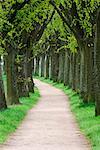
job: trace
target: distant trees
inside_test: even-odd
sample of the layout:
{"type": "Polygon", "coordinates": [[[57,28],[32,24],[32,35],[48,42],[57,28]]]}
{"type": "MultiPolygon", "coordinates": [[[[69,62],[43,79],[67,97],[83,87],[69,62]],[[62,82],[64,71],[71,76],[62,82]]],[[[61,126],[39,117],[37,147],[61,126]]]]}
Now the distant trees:
{"type": "MultiPolygon", "coordinates": [[[[94,81],[95,83],[95,76],[94,76],[96,72],[95,65],[98,62],[94,61],[96,60],[94,53],[97,51],[94,48],[94,42],[95,34],[96,20],[95,20],[98,8],[100,6],[98,1],[97,0],[93,1],[91,0],[87,2],[88,1],[58,1],[50,0],[50,3],[58,13],[62,20],[62,24],[61,25],[61,21],[57,15],[54,17],[54,21],[52,21],[52,28],[49,26],[47,30],[49,38],[48,41],[49,41],[48,47],[50,47],[49,50],[51,54],[50,56],[51,60],[51,77],[48,77],[55,81],[62,82],[70,87],[74,90],[79,93],[82,98],[84,103],[87,103],[96,101],[98,108],[99,106],[97,95],[99,95],[99,88],[100,90],[99,83],[99,78],[100,70],[98,70],[98,75],[96,75],[96,79],[98,79],[98,81],[96,81],[97,93],[96,91],[94,81]],[[58,39],[62,39],[61,40],[60,44],[58,44],[57,37],[57,32],[59,32],[58,39]],[[56,17],[59,21],[58,22],[58,27],[57,24],[56,17]],[[55,48],[57,50],[54,52],[55,48]],[[54,57],[54,61],[52,61],[53,59],[54,57]],[[53,53],[51,53],[52,51],[53,50],[53,53]],[[57,55],[57,57],[54,56],[57,55]],[[53,73],[56,72],[56,74],[53,73]],[[63,28],[62,26],[63,23],[63,28]],[[51,28],[51,33],[50,31],[51,28]],[[52,68],[53,65],[53,70],[52,68]],[[52,47],[53,44],[53,48],[52,47]]],[[[99,29],[97,26],[97,35],[97,42],[99,38],[99,29]]],[[[97,107],[95,115],[100,115],[97,112],[97,107]]],[[[99,43],[98,46],[96,47],[99,47],[99,43]]],[[[100,111],[100,107],[99,110],[98,112],[100,111]]],[[[100,22],[99,19],[98,22],[100,22]]]]}

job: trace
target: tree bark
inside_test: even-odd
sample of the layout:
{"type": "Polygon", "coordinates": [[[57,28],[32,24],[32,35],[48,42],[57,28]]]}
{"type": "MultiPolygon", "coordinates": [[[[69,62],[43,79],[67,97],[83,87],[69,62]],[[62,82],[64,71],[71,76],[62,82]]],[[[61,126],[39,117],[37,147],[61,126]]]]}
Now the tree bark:
{"type": "Polygon", "coordinates": [[[51,79],[55,82],[59,81],[58,80],[59,64],[59,54],[57,54],[57,53],[52,51],[51,62],[51,74],[52,72],[51,79]]]}
{"type": "Polygon", "coordinates": [[[86,77],[87,91],[87,101],[90,102],[94,102],[94,96],[95,98],[94,94],[95,94],[93,87],[93,59],[92,55],[93,51],[93,47],[89,47],[86,43],[85,59],[86,57],[85,63],[86,61],[86,66],[87,72],[86,70],[86,75],[87,79],[86,77]]]}
{"type": "Polygon", "coordinates": [[[68,87],[69,83],[69,75],[70,61],[69,54],[68,50],[65,51],[65,55],[64,68],[64,85],[67,85],[68,87]]]}
{"type": "Polygon", "coordinates": [[[52,71],[51,73],[52,69],[51,60],[51,54],[49,57],[49,78],[51,81],[52,77],[52,71]]]}
{"type": "Polygon", "coordinates": [[[42,54],[41,65],[41,77],[44,77],[45,69],[45,54],[42,54]]]}
{"type": "Polygon", "coordinates": [[[34,92],[34,83],[32,75],[33,71],[33,62],[32,64],[33,60],[33,57],[32,50],[28,50],[27,53],[27,57],[26,55],[27,59],[27,68],[28,80],[28,84],[29,92],[34,92]]]}
{"type": "Polygon", "coordinates": [[[80,65],[80,94],[83,99],[84,104],[85,103],[88,103],[88,97],[87,84],[87,80],[88,82],[87,77],[88,73],[87,72],[87,59],[89,59],[87,53],[86,47],[85,47],[84,43],[80,46],[79,46],[81,58],[80,65]]]}
{"type": "Polygon", "coordinates": [[[100,7],[97,14],[96,30],[95,40],[94,55],[94,61],[95,75],[95,92],[96,90],[95,94],[96,102],[95,111],[95,115],[98,116],[100,115],[100,7]]]}
{"type": "Polygon", "coordinates": [[[15,58],[16,54],[15,50],[11,47],[9,47],[8,54],[6,58],[6,68],[7,82],[7,104],[10,105],[15,104],[19,104],[19,97],[18,93],[17,80],[16,81],[17,78],[16,71],[15,58]]]}
{"type": "Polygon", "coordinates": [[[58,81],[62,83],[63,81],[64,83],[64,58],[65,60],[64,55],[65,54],[63,50],[59,52],[59,68],[58,81]]]}
{"type": "Polygon", "coordinates": [[[20,57],[21,57],[20,60],[20,61],[17,67],[18,67],[17,70],[18,68],[17,73],[17,80],[18,88],[19,96],[22,97],[23,96],[24,97],[28,97],[29,95],[28,79],[28,69],[27,71],[28,67],[28,59],[27,54],[25,50],[21,50],[23,51],[19,53],[20,57]]]}
{"type": "Polygon", "coordinates": [[[41,77],[41,66],[42,56],[40,56],[39,61],[39,77],[41,77]]]}
{"type": "Polygon", "coordinates": [[[49,78],[49,56],[50,55],[46,54],[45,65],[45,78],[49,78]]]}
{"type": "Polygon", "coordinates": [[[76,90],[76,53],[73,53],[72,56],[72,89],[75,90],[76,90]]]}
{"type": "Polygon", "coordinates": [[[73,55],[70,51],[69,53],[69,58],[70,62],[69,69],[69,87],[72,88],[72,73],[73,69],[72,65],[73,61],[72,63],[73,57],[73,55]]]}
{"type": "Polygon", "coordinates": [[[2,72],[1,59],[1,55],[0,58],[0,110],[3,109],[7,108],[7,106],[5,96],[4,87],[2,77],[2,72]]]}
{"type": "Polygon", "coordinates": [[[35,60],[34,65],[35,63],[35,67],[34,74],[35,76],[39,76],[39,60],[40,60],[38,56],[36,56],[34,60],[35,60]]]}
{"type": "Polygon", "coordinates": [[[76,90],[76,92],[79,93],[80,91],[80,51],[78,51],[76,55],[76,74],[75,72],[76,76],[75,74],[76,78],[75,84],[76,90]]]}

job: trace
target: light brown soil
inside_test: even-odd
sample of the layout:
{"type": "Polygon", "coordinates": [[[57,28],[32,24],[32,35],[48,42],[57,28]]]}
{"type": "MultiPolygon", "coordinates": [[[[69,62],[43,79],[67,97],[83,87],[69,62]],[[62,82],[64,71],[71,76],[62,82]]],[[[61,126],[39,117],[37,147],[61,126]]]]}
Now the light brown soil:
{"type": "Polygon", "coordinates": [[[10,136],[8,140],[4,145],[0,147],[0,150],[90,150],[90,146],[85,138],[80,132],[75,122],[75,120],[70,110],[68,99],[68,98],[62,91],[51,86],[38,80],[35,80],[36,85],[39,89],[41,94],[41,97],[39,102],[38,105],[31,109],[23,122],[14,134],[10,136]]]}

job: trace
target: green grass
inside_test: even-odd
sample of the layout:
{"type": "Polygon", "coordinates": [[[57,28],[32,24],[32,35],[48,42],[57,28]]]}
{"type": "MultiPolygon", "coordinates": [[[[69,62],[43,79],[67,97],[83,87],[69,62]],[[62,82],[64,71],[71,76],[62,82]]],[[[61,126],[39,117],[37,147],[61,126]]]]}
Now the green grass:
{"type": "Polygon", "coordinates": [[[83,105],[82,100],[77,93],[76,93],[67,87],[65,87],[62,83],[58,83],[54,82],[51,80],[38,77],[35,78],[41,79],[40,80],[53,85],[54,86],[64,91],[64,93],[68,95],[70,103],[70,106],[72,111],[75,115],[76,119],[81,131],[82,131],[89,140],[91,144],[92,148],[92,150],[100,150],[100,116],[96,117],[95,116],[94,111],[95,113],[95,108],[94,104],[84,104],[83,105]]]}
{"type": "Polygon", "coordinates": [[[10,134],[14,132],[18,127],[20,123],[21,123],[28,111],[30,109],[38,102],[40,95],[38,89],[35,88],[35,93],[30,93],[30,97],[24,97],[20,98],[20,100],[21,104],[19,105],[15,105],[11,106],[7,109],[2,111],[0,111],[0,144],[4,143],[10,134]]]}

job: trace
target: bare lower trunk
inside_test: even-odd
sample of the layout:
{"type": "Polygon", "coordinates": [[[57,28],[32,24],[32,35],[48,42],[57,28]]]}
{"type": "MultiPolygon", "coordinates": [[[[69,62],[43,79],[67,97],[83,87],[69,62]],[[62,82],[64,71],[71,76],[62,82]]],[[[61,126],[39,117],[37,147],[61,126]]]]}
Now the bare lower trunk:
{"type": "Polygon", "coordinates": [[[75,52],[72,56],[72,89],[75,90],[76,90],[76,56],[75,52]]]}
{"type": "Polygon", "coordinates": [[[62,52],[59,52],[59,69],[58,80],[59,82],[63,82],[64,80],[64,53],[65,55],[64,51],[60,51],[62,52]]]}
{"type": "Polygon", "coordinates": [[[70,60],[68,51],[69,50],[65,51],[65,55],[64,68],[64,85],[69,85],[69,74],[70,60]]]}
{"type": "Polygon", "coordinates": [[[11,46],[8,53],[8,54],[6,58],[6,67],[7,81],[7,103],[10,105],[14,104],[18,104],[19,102],[18,90],[17,86],[16,77],[17,79],[16,75],[16,71],[15,67],[16,69],[15,62],[15,52],[11,46]]]}
{"type": "Polygon", "coordinates": [[[94,55],[94,61],[95,75],[95,92],[96,104],[95,111],[95,115],[98,116],[100,115],[100,8],[99,8],[97,16],[97,24],[96,33],[95,40],[94,55]]]}
{"type": "Polygon", "coordinates": [[[45,67],[45,78],[49,78],[49,56],[50,55],[46,54],[45,67]]]}
{"type": "Polygon", "coordinates": [[[28,84],[29,92],[34,92],[34,83],[32,75],[33,69],[33,62],[32,64],[33,60],[33,55],[31,50],[28,50],[27,53],[27,57],[26,55],[27,59],[27,69],[26,67],[27,71],[26,69],[28,80],[28,84]]]}
{"type": "Polygon", "coordinates": [[[39,56],[36,56],[34,60],[34,74],[35,76],[39,76],[39,59],[40,61],[39,56]]]}
{"type": "Polygon", "coordinates": [[[51,61],[51,71],[52,75],[51,73],[51,78],[54,82],[58,81],[58,77],[59,67],[59,54],[52,52],[51,61]]]}
{"type": "Polygon", "coordinates": [[[49,56],[49,77],[50,81],[52,78],[52,74],[51,69],[52,71],[51,66],[51,56],[49,56]]]}
{"type": "Polygon", "coordinates": [[[75,82],[76,92],[79,93],[80,91],[80,52],[78,50],[78,53],[76,55],[76,74],[75,72],[76,76],[75,74],[76,78],[75,82]]]}
{"type": "Polygon", "coordinates": [[[27,63],[27,60],[28,62],[26,55],[24,51],[24,54],[21,54],[20,52],[21,59],[20,63],[18,65],[18,69],[17,73],[18,72],[17,76],[17,80],[19,95],[21,97],[23,96],[28,97],[29,95],[28,80],[27,63]]]}
{"type": "Polygon", "coordinates": [[[4,88],[2,77],[2,73],[1,60],[1,55],[0,58],[0,110],[3,109],[7,108],[6,101],[5,97],[4,88]]]}
{"type": "Polygon", "coordinates": [[[86,44],[86,50],[85,54],[86,52],[85,57],[87,57],[86,60],[86,70],[87,68],[86,73],[86,75],[87,79],[86,77],[87,81],[86,79],[87,89],[87,101],[90,102],[94,102],[94,96],[95,92],[94,94],[93,83],[93,59],[92,55],[93,51],[93,47],[88,47],[86,44]]]}
{"type": "Polygon", "coordinates": [[[45,65],[45,54],[42,54],[41,63],[41,77],[44,77],[45,65]]]}
{"type": "Polygon", "coordinates": [[[70,65],[69,66],[69,87],[72,88],[72,73],[73,69],[72,66],[72,62],[73,56],[71,52],[69,54],[70,65]]]}
{"type": "Polygon", "coordinates": [[[88,41],[84,43],[80,46],[81,50],[80,48],[81,54],[80,69],[80,93],[83,99],[84,104],[85,103],[89,103],[87,102],[93,101],[93,90],[92,86],[93,86],[92,82],[93,76],[93,67],[92,54],[93,50],[92,50],[93,48],[88,46],[88,41]]]}

